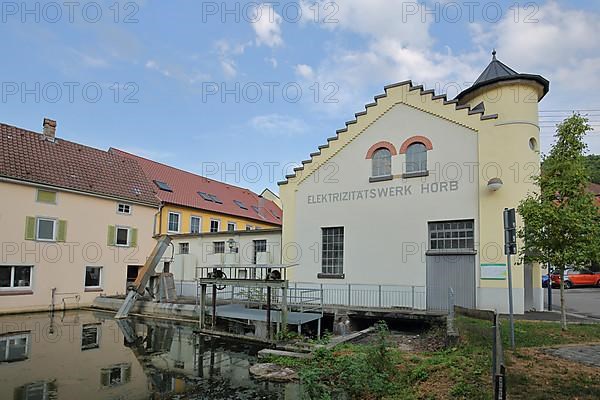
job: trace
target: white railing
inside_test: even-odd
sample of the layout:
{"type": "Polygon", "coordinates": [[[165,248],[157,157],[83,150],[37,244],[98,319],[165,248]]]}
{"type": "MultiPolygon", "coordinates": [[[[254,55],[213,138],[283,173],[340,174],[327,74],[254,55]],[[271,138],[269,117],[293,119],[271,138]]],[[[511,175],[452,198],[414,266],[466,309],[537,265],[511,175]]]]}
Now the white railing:
{"type": "MultiPolygon", "coordinates": [[[[361,284],[324,284],[304,282],[289,282],[288,305],[297,306],[307,310],[312,308],[334,306],[389,309],[394,308],[402,308],[420,310],[426,310],[426,286],[361,284]]],[[[234,302],[243,302],[257,305],[266,303],[266,289],[262,288],[236,287],[228,286],[216,293],[219,300],[230,300],[234,302]]],[[[197,295],[197,285],[195,281],[175,281],[178,295],[191,296],[197,295]]],[[[279,300],[280,290],[274,289],[272,293],[272,301],[276,304],[279,300]]],[[[208,285],[208,293],[210,298],[212,291],[212,286],[208,285]]]]}
{"type": "Polygon", "coordinates": [[[322,292],[323,306],[339,306],[373,308],[404,308],[422,310],[426,310],[426,286],[390,285],[362,284],[324,284],[301,282],[290,282],[290,288],[318,289],[322,292]]]}

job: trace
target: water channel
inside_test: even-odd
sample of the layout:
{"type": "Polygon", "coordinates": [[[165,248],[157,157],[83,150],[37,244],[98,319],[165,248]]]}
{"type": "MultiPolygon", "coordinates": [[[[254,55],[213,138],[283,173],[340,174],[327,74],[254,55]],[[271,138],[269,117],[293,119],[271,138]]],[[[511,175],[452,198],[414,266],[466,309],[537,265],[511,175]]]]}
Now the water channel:
{"type": "Polygon", "coordinates": [[[297,400],[301,398],[299,384],[277,384],[257,381],[249,376],[248,367],[257,361],[256,353],[261,349],[252,344],[230,341],[194,333],[195,324],[152,319],[133,318],[116,321],[110,313],[91,311],[71,311],[52,315],[45,313],[0,316],[0,400],[35,400],[58,399],[73,400],[120,399],[126,400],[147,399],[273,399],[297,400]]]}

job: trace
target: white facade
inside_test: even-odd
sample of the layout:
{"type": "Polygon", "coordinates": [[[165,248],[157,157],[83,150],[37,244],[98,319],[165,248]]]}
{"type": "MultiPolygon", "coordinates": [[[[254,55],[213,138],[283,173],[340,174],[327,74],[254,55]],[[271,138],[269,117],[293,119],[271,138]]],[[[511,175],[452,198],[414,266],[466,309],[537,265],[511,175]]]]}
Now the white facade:
{"type": "MultiPolygon", "coordinates": [[[[477,158],[477,136],[472,130],[399,104],[378,120],[365,132],[340,152],[323,168],[323,172],[305,180],[298,188],[296,195],[297,222],[296,229],[296,241],[301,253],[299,260],[301,267],[294,271],[294,281],[332,283],[332,279],[319,279],[318,274],[322,272],[321,253],[321,227],[344,227],[344,277],[338,283],[363,284],[395,284],[424,286],[426,277],[425,252],[427,248],[427,221],[462,220],[477,220],[477,178],[466,174],[465,166],[475,165],[477,158]],[[399,176],[392,180],[370,183],[372,160],[364,158],[367,151],[376,142],[387,141],[399,147],[403,140],[416,134],[427,136],[433,144],[433,150],[427,151],[429,176],[403,179],[399,176]],[[353,191],[356,199],[359,191],[368,191],[365,198],[351,200],[353,191]],[[340,200],[347,196],[348,200],[336,201],[329,194],[341,193],[340,200]],[[328,202],[319,204],[317,196],[327,195],[328,202]],[[447,183],[440,189],[441,182],[447,183]]],[[[405,155],[392,156],[392,174],[401,175],[404,169],[405,155]]]]}
{"type": "Polygon", "coordinates": [[[281,264],[281,229],[260,229],[256,230],[178,235],[173,236],[172,249],[167,251],[163,260],[169,263],[169,271],[173,274],[178,295],[190,297],[196,296],[196,285],[195,280],[198,267],[226,264],[234,265],[269,264],[281,264]]]}

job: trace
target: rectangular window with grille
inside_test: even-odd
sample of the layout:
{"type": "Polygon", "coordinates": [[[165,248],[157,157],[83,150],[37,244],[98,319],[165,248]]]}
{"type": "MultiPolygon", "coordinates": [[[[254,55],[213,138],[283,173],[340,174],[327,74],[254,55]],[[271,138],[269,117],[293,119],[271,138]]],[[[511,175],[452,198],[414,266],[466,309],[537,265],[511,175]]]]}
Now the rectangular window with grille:
{"type": "Polygon", "coordinates": [[[215,255],[216,254],[221,253],[225,253],[225,242],[223,241],[219,241],[221,242],[213,242],[213,247],[215,255]]]}
{"type": "Polygon", "coordinates": [[[344,247],[344,227],[329,227],[327,228],[322,228],[322,273],[326,275],[343,275],[344,247]]]}
{"type": "Polygon", "coordinates": [[[189,254],[189,243],[187,242],[183,242],[179,244],[179,254],[189,254]]]}
{"type": "Polygon", "coordinates": [[[455,221],[433,222],[429,222],[429,250],[439,252],[466,251],[474,251],[474,224],[473,220],[463,220],[461,221],[455,221]]]}

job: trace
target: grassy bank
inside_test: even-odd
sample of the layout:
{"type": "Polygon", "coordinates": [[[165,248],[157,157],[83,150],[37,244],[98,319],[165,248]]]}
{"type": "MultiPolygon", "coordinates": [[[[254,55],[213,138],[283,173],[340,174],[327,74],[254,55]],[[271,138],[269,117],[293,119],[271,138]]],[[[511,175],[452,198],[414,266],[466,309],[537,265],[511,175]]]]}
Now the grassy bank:
{"type": "MultiPolygon", "coordinates": [[[[312,399],[466,399],[472,400],[492,398],[490,373],[492,339],[490,322],[460,316],[456,323],[461,335],[460,342],[455,347],[414,352],[402,351],[391,344],[385,329],[380,328],[372,343],[339,346],[332,350],[319,349],[312,359],[300,360],[276,357],[268,361],[291,367],[298,371],[306,397],[312,399]]],[[[517,351],[508,350],[508,323],[503,323],[503,335],[506,347],[505,357],[508,368],[509,399],[600,399],[600,369],[574,364],[548,355],[537,347],[600,341],[600,325],[573,325],[568,332],[561,332],[559,324],[542,322],[516,321],[517,351]]]]}

